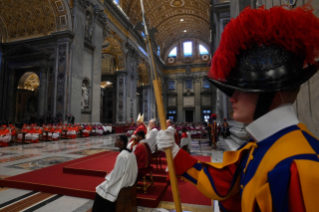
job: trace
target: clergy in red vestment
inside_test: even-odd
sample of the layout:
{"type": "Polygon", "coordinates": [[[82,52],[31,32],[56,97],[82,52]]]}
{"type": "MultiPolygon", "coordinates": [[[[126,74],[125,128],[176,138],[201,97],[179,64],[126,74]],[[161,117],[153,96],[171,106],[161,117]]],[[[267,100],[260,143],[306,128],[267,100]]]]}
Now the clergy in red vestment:
{"type": "Polygon", "coordinates": [[[134,135],[139,131],[144,131],[145,135],[147,133],[147,129],[144,123],[144,114],[142,115],[139,114],[137,120],[137,126],[138,126],[136,130],[134,131],[133,135],[134,135]]]}
{"type": "MultiPolygon", "coordinates": [[[[139,114],[138,115],[137,122],[137,126],[138,126],[136,130],[134,131],[132,135],[129,143],[133,142],[133,143],[132,147],[136,146],[137,142],[136,144],[136,133],[140,131],[144,131],[145,134],[147,134],[147,129],[144,123],[144,113],[143,115],[139,114]]],[[[131,150],[133,150],[132,148],[131,150]]]]}
{"type": "Polygon", "coordinates": [[[8,146],[11,139],[11,130],[9,127],[8,129],[6,125],[2,125],[0,129],[0,146],[6,147],[8,146]]]}
{"type": "Polygon", "coordinates": [[[144,168],[148,168],[149,167],[151,162],[152,156],[151,150],[149,146],[146,142],[142,142],[145,141],[145,135],[144,131],[140,131],[136,133],[136,140],[138,144],[137,145],[134,152],[135,155],[137,160],[138,168],[139,170],[144,168]]]}

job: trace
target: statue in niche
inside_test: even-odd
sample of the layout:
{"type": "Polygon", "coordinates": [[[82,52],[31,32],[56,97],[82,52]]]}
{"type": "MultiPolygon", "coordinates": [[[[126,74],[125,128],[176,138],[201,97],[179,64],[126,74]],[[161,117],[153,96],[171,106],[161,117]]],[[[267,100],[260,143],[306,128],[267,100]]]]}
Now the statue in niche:
{"type": "Polygon", "coordinates": [[[81,108],[84,109],[88,108],[89,104],[89,94],[87,86],[85,83],[82,83],[82,95],[81,108]]]}
{"type": "Polygon", "coordinates": [[[85,32],[85,37],[89,39],[90,40],[92,40],[93,34],[92,18],[92,17],[91,13],[87,11],[86,16],[85,32]]]}

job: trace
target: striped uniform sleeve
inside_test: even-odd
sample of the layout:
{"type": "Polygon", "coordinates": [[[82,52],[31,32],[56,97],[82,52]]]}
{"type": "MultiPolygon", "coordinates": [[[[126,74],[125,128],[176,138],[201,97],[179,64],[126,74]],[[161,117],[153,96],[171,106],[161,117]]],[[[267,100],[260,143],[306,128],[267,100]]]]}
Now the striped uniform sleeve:
{"type": "Polygon", "coordinates": [[[239,177],[240,171],[238,168],[238,162],[233,163],[222,167],[218,167],[217,163],[204,163],[198,161],[186,152],[184,150],[180,149],[174,160],[176,170],[176,174],[181,176],[186,179],[192,183],[196,186],[198,190],[208,197],[215,200],[225,200],[239,192],[239,177]]]}

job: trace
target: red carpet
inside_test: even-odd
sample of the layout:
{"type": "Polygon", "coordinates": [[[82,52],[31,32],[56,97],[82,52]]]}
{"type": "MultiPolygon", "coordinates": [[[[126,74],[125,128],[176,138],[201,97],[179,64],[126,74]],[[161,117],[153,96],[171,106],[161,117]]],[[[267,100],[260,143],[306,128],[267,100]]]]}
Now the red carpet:
{"type": "Polygon", "coordinates": [[[79,162],[74,161],[74,163],[67,165],[63,167],[63,171],[64,173],[77,174],[93,176],[104,177],[106,176],[106,174],[113,170],[114,165],[116,161],[116,157],[118,156],[119,152],[108,152],[101,155],[94,154],[95,156],[96,157],[87,158],[79,162]]]}
{"type": "MultiPolygon", "coordinates": [[[[103,152],[77,159],[37,170],[11,177],[0,180],[0,186],[38,191],[52,193],[91,199],[94,199],[96,186],[103,182],[106,174],[112,170],[117,156],[120,152],[103,152]]],[[[170,186],[164,196],[164,193],[168,185],[166,179],[167,175],[165,172],[166,166],[166,159],[162,158],[162,170],[157,171],[154,164],[154,187],[149,187],[147,195],[140,190],[138,190],[137,200],[139,206],[150,207],[157,207],[161,199],[165,201],[173,201],[170,186]]],[[[206,205],[210,205],[210,199],[206,197],[197,191],[196,187],[187,182],[179,182],[181,198],[182,203],[186,203],[206,205]]],[[[210,161],[210,157],[204,156],[194,156],[200,160],[206,162],[210,161]]]]}
{"type": "MultiPolygon", "coordinates": [[[[82,163],[88,166],[87,162],[91,161],[90,166],[94,166],[100,168],[105,164],[103,171],[108,172],[112,170],[114,165],[115,159],[119,152],[103,152],[59,164],[37,170],[11,177],[0,180],[0,186],[45,192],[91,199],[94,199],[96,193],[95,190],[96,186],[104,181],[105,173],[102,177],[94,175],[93,176],[87,175],[66,173],[62,171],[64,168],[72,165],[77,166],[82,163]],[[104,160],[109,162],[104,163],[99,159],[106,157],[108,155],[110,160],[104,160]]],[[[139,206],[150,207],[157,207],[168,185],[168,182],[155,182],[154,187],[150,187],[147,194],[142,193],[142,191],[138,189],[137,200],[139,206]]]]}

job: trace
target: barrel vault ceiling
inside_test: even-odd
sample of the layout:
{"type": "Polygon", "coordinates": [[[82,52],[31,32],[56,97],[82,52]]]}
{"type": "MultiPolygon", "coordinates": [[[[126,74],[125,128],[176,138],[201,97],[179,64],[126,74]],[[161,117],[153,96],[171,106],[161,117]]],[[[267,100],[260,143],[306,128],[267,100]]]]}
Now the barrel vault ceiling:
{"type": "MultiPolygon", "coordinates": [[[[209,32],[209,18],[210,4],[209,0],[144,0],[144,7],[146,15],[146,19],[148,27],[153,27],[157,29],[159,33],[156,33],[155,38],[156,43],[161,46],[163,51],[176,41],[185,38],[196,38],[201,40],[208,44],[210,35],[209,32]]],[[[122,0],[122,8],[134,25],[141,21],[141,11],[140,0],[122,0]]]]}
{"type": "Polygon", "coordinates": [[[36,37],[40,37],[48,35],[55,32],[70,29],[70,22],[68,18],[69,14],[68,9],[65,4],[65,0],[0,0],[0,42],[6,43],[19,40],[23,40],[36,37]]]}

